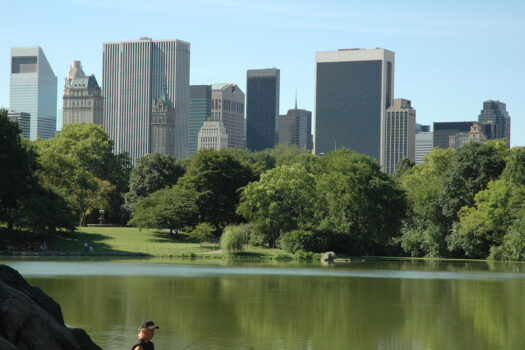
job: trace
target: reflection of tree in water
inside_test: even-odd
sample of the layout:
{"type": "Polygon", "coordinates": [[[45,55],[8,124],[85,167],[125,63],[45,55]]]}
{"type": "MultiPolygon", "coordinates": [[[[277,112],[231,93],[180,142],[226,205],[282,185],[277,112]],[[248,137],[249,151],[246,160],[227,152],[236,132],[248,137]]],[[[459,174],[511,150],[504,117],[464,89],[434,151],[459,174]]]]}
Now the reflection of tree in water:
{"type": "MultiPolygon", "coordinates": [[[[144,319],[153,319],[161,327],[154,340],[158,348],[180,348],[202,337],[197,348],[232,349],[273,349],[321,349],[325,348],[344,349],[520,349],[525,343],[522,337],[524,306],[519,303],[523,283],[514,279],[494,282],[473,280],[359,278],[271,275],[241,275],[235,276],[184,277],[76,277],[40,278],[29,281],[51,295],[61,304],[66,322],[74,327],[84,327],[103,348],[111,350],[120,348],[135,337],[138,324],[144,319]]],[[[420,264],[402,263],[397,266],[417,270],[424,267],[420,264]]],[[[392,263],[377,263],[386,270],[392,263]]],[[[428,271],[433,271],[436,265],[427,265],[428,271]]],[[[362,269],[373,267],[363,264],[362,269]]]]}

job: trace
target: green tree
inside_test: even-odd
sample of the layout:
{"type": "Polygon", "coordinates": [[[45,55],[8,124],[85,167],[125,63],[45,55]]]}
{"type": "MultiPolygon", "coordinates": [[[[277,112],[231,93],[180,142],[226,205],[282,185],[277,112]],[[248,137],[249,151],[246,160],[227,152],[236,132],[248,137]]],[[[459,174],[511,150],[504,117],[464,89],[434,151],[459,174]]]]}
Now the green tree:
{"type": "Polygon", "coordinates": [[[196,204],[198,200],[198,194],[193,190],[184,188],[178,185],[165,188],[157,191],[147,197],[140,199],[136,205],[129,224],[141,228],[170,229],[170,236],[175,232],[176,237],[183,228],[194,226],[198,220],[198,208],[196,204]]]}
{"type": "Polygon", "coordinates": [[[244,166],[250,168],[254,175],[257,180],[259,179],[261,174],[275,167],[275,158],[271,155],[265,152],[254,152],[247,149],[235,148],[230,148],[225,150],[221,150],[220,153],[224,153],[230,156],[244,166]]]}
{"type": "Polygon", "coordinates": [[[289,167],[278,167],[268,171],[262,175],[259,181],[248,184],[242,192],[241,200],[237,212],[254,225],[264,235],[264,242],[274,247],[278,238],[282,233],[296,229],[302,224],[306,224],[313,218],[315,201],[315,178],[302,167],[296,165],[289,167]]]}
{"type": "Polygon", "coordinates": [[[213,232],[215,231],[215,227],[212,225],[208,223],[204,222],[205,223],[200,223],[196,225],[193,229],[190,234],[190,236],[196,239],[202,244],[202,243],[207,241],[211,238],[213,237],[213,232]]]}
{"type": "Polygon", "coordinates": [[[242,224],[238,225],[230,225],[226,226],[222,235],[220,239],[220,246],[222,251],[228,253],[226,254],[231,254],[242,250],[244,245],[248,243],[250,235],[251,227],[246,224],[242,224]]]}
{"type": "Polygon", "coordinates": [[[320,231],[329,231],[339,238],[334,240],[339,250],[354,254],[371,254],[380,253],[394,246],[392,239],[400,235],[401,224],[406,208],[406,199],[404,194],[397,186],[389,176],[381,172],[376,161],[369,157],[344,149],[340,149],[323,156],[325,172],[317,176],[317,185],[316,190],[318,198],[316,212],[316,220],[320,231]]]}
{"type": "Polygon", "coordinates": [[[41,168],[38,173],[41,180],[46,186],[60,193],[67,201],[74,210],[81,225],[85,225],[85,218],[91,213],[97,214],[97,209],[104,209],[109,214],[108,217],[116,222],[121,214],[120,208],[123,202],[123,193],[127,191],[129,175],[129,158],[125,155],[113,155],[113,142],[100,126],[92,124],[68,124],[55,138],[47,140],[40,140],[36,142],[41,168]]]}
{"type": "Polygon", "coordinates": [[[152,194],[154,192],[169,186],[175,185],[179,179],[185,172],[182,162],[178,162],[175,158],[169,155],[157,153],[154,153],[140,157],[131,172],[129,184],[129,191],[125,196],[125,203],[126,209],[132,212],[137,201],[152,194]]]}
{"type": "Polygon", "coordinates": [[[27,143],[23,141],[20,135],[21,131],[16,123],[9,121],[6,109],[0,109],[0,220],[7,223],[10,231],[13,227],[21,204],[20,202],[27,194],[31,192],[36,182],[33,175],[37,167],[36,158],[31,148],[27,143]]]}
{"type": "Polygon", "coordinates": [[[197,205],[199,209],[200,217],[200,222],[210,222],[219,232],[228,224],[240,222],[240,217],[236,215],[235,211],[239,201],[240,189],[257,178],[250,167],[242,164],[226,152],[219,152],[209,149],[205,149],[194,154],[188,166],[185,174],[180,178],[178,183],[184,188],[191,190],[199,194],[197,205]]]}
{"type": "Polygon", "coordinates": [[[414,161],[405,157],[401,159],[401,160],[398,164],[394,173],[393,176],[395,179],[399,179],[403,174],[410,170],[416,165],[414,161]]]}

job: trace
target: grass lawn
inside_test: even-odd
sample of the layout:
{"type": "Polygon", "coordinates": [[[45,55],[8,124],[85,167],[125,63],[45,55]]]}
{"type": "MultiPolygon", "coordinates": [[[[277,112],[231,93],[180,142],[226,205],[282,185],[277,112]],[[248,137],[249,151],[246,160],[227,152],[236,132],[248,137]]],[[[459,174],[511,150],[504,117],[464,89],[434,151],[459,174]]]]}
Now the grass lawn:
{"type": "MultiPolygon", "coordinates": [[[[219,244],[209,243],[200,244],[195,240],[184,235],[177,239],[171,238],[168,232],[157,230],[143,230],[141,231],[136,228],[124,227],[83,227],[77,229],[77,232],[70,238],[55,238],[51,239],[47,242],[49,251],[80,252],[84,252],[84,243],[86,242],[93,247],[95,252],[114,253],[143,253],[153,255],[192,256],[223,257],[219,251],[219,244]]],[[[240,258],[270,258],[285,254],[284,250],[256,247],[252,248],[250,247],[237,254],[240,258]]]]}

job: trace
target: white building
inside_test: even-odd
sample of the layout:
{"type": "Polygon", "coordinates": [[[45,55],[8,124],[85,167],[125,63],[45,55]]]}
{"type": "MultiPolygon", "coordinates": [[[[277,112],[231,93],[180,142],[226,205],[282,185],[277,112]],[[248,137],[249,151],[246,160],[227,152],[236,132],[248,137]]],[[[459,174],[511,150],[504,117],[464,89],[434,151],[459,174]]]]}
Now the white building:
{"type": "Polygon", "coordinates": [[[161,95],[164,89],[175,110],[175,148],[174,153],[176,157],[184,159],[187,155],[190,88],[189,81],[190,55],[190,43],[179,40],[153,40],[149,38],[142,38],[137,41],[128,41],[108,43],[103,43],[103,74],[102,81],[104,101],[104,128],[108,133],[110,138],[114,140],[114,149],[116,153],[129,152],[133,162],[143,155],[149,154],[151,150],[151,136],[152,102],[161,95]]]}
{"type": "Polygon", "coordinates": [[[225,127],[221,120],[214,120],[210,121],[205,121],[198,134],[198,150],[205,149],[205,148],[217,150],[226,149],[228,148],[228,135],[225,127]]]}
{"type": "Polygon", "coordinates": [[[46,139],[54,137],[56,130],[57,96],[57,78],[54,73],[41,48],[39,47],[13,47],[11,51],[10,92],[10,110],[18,112],[30,113],[30,128],[29,133],[31,141],[39,137],[46,139]]]}
{"type": "Polygon", "coordinates": [[[432,152],[433,148],[433,132],[418,132],[415,136],[415,164],[422,164],[422,159],[428,154],[432,152]]]}
{"type": "Polygon", "coordinates": [[[402,158],[406,158],[415,161],[415,145],[416,111],[412,108],[410,100],[402,99],[394,99],[393,105],[387,109],[385,121],[385,148],[383,152],[385,158],[382,164],[383,171],[393,174],[402,158]]]}

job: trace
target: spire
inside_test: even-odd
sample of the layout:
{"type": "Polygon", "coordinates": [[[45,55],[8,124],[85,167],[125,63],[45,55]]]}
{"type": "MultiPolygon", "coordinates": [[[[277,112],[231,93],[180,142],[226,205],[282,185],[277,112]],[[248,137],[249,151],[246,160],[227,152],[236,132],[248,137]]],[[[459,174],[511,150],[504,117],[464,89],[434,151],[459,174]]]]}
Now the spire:
{"type": "Polygon", "coordinates": [[[297,109],[297,88],[296,86],[295,100],[295,109],[297,109]]]}

